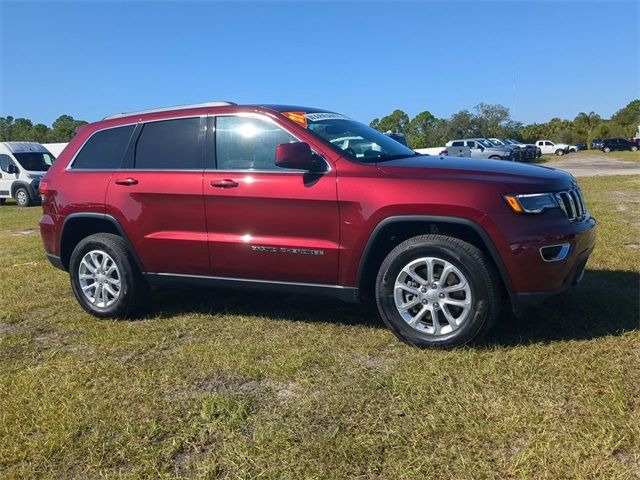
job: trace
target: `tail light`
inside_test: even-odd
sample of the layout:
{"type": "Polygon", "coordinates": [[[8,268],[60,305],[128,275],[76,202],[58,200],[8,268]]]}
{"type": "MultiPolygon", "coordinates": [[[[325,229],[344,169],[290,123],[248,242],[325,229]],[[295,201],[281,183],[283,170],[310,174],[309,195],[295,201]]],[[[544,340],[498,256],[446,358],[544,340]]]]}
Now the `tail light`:
{"type": "Polygon", "coordinates": [[[43,196],[47,195],[49,192],[49,181],[45,179],[39,182],[39,194],[43,196]]]}

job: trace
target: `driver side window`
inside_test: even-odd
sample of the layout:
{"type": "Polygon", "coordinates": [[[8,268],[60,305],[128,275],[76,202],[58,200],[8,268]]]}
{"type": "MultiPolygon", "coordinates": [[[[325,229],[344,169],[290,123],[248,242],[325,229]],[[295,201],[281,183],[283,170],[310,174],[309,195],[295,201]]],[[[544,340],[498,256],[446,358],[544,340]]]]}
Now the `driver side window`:
{"type": "Polygon", "coordinates": [[[11,164],[15,164],[14,163],[10,157],[6,154],[0,154],[0,168],[5,174],[8,170],[8,166],[11,164]]]}
{"type": "Polygon", "coordinates": [[[266,171],[280,170],[275,163],[276,147],[280,144],[298,141],[292,135],[273,123],[257,118],[237,116],[217,116],[216,120],[215,137],[216,164],[218,170],[261,170],[266,171]]]}

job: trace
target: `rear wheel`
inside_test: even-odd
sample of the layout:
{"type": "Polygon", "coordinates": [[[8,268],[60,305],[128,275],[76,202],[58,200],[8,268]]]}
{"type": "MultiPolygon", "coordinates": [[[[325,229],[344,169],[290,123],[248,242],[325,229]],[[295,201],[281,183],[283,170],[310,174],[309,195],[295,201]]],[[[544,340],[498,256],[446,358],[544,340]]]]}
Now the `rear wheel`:
{"type": "Polygon", "coordinates": [[[564,150],[560,149],[557,149],[555,152],[555,153],[557,156],[561,156],[564,155],[564,150]]]}
{"type": "Polygon", "coordinates": [[[459,239],[440,235],[424,235],[412,238],[402,243],[389,253],[379,269],[376,285],[376,298],[379,311],[386,325],[404,342],[420,347],[434,347],[453,348],[481,338],[487,333],[499,315],[501,300],[497,277],[492,267],[479,249],[459,239]]]}
{"type": "Polygon", "coordinates": [[[69,268],[71,283],[76,298],[84,310],[93,315],[102,318],[124,318],[133,315],[147,297],[148,287],[137,268],[122,238],[114,234],[100,233],[84,238],[76,247],[71,256],[69,268]]]}
{"type": "Polygon", "coordinates": [[[32,199],[30,194],[27,189],[23,187],[20,187],[15,190],[14,197],[17,203],[21,207],[29,207],[32,203],[32,199]]]}
{"type": "Polygon", "coordinates": [[[4,205],[6,200],[7,199],[1,198],[0,199],[0,206],[4,205]]]}
{"type": "Polygon", "coordinates": [[[502,157],[497,155],[493,155],[488,158],[490,159],[501,160],[502,158],[502,157]]]}

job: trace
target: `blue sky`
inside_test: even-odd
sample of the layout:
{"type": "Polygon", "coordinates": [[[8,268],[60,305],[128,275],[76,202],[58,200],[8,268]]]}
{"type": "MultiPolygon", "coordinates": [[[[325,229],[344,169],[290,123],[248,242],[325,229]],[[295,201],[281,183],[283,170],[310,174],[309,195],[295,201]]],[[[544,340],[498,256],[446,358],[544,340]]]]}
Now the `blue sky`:
{"type": "Polygon", "coordinates": [[[114,112],[223,99],[244,103],[292,103],[332,109],[366,122],[400,107],[412,116],[425,109],[442,118],[481,102],[502,104],[512,109],[512,117],[525,123],[546,121],[552,117],[573,118],[578,112],[594,110],[607,117],[640,94],[639,65],[639,2],[568,2],[564,1],[462,2],[256,2],[110,2],[1,2],[0,116],[26,117],[49,124],[63,112],[91,122],[114,112]]]}

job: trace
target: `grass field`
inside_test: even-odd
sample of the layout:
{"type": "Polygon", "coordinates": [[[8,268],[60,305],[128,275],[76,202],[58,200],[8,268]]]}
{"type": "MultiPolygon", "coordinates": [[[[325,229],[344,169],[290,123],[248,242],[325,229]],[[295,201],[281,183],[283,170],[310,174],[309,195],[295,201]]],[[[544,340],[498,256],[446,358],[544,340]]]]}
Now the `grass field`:
{"type": "Polygon", "coordinates": [[[320,299],[218,290],[166,290],[154,295],[149,317],[134,321],[99,321],[82,312],[72,295],[67,276],[47,264],[36,229],[41,208],[19,209],[13,204],[0,207],[0,468],[0,478],[195,478],[328,479],[480,478],[617,479],[640,478],[640,343],[639,318],[640,229],[640,176],[581,179],[588,205],[599,222],[598,243],[582,285],[548,304],[531,310],[523,319],[502,321],[484,344],[455,351],[422,351],[402,345],[382,326],[374,309],[320,299]]]}
{"type": "Polygon", "coordinates": [[[557,156],[553,154],[546,154],[541,157],[535,163],[543,163],[569,159],[578,156],[587,159],[590,157],[600,157],[609,158],[640,163],[640,151],[633,152],[629,151],[618,151],[606,153],[598,150],[582,150],[584,151],[575,152],[562,156],[557,156]]]}

